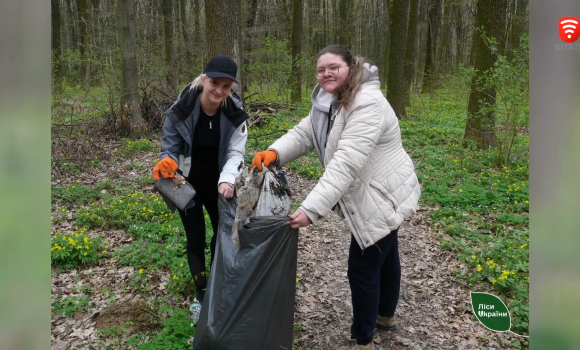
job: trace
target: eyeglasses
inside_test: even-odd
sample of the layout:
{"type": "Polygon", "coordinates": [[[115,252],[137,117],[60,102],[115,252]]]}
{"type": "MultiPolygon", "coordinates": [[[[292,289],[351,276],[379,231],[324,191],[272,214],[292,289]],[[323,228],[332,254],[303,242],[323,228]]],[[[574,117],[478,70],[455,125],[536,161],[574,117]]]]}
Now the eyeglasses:
{"type": "Polygon", "coordinates": [[[325,69],[321,68],[319,68],[317,69],[316,74],[316,78],[320,78],[324,76],[326,73],[327,72],[334,76],[338,74],[341,67],[336,66],[325,69]]]}

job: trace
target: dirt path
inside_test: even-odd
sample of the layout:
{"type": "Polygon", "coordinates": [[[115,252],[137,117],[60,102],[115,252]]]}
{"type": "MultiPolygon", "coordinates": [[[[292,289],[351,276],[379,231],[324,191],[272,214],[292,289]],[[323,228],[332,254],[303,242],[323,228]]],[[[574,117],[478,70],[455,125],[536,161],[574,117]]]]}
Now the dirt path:
{"type": "MultiPolygon", "coordinates": [[[[423,215],[421,210],[399,230],[399,240],[403,282],[397,314],[398,318],[398,329],[394,332],[375,332],[376,349],[480,349],[484,346],[490,349],[510,349],[515,336],[497,333],[488,330],[474,320],[469,300],[469,287],[452,279],[456,271],[462,268],[452,253],[440,250],[436,235],[422,220],[423,215]]],[[[296,350],[335,349],[345,348],[351,320],[351,306],[350,291],[347,278],[347,261],[350,238],[346,223],[332,214],[313,226],[301,229],[299,241],[298,266],[298,276],[300,283],[296,296],[295,330],[295,346],[296,350]]],[[[151,277],[151,289],[145,296],[125,288],[135,271],[130,267],[120,267],[114,258],[100,260],[95,266],[52,275],[52,300],[58,296],[80,295],[88,290],[91,307],[85,312],[78,312],[74,318],[53,317],[51,324],[53,349],[101,349],[105,347],[113,349],[130,348],[122,343],[104,343],[96,337],[96,322],[101,311],[118,301],[141,306],[141,300],[153,295],[166,296],[167,275],[161,272],[151,277]]],[[[317,182],[294,174],[289,170],[288,178],[295,202],[303,200],[317,182]]],[[[90,235],[108,238],[110,251],[131,243],[132,238],[123,231],[93,231],[90,235]]],[[[111,169],[101,169],[78,175],[82,183],[89,185],[113,175],[111,169]]],[[[69,221],[53,227],[53,231],[70,229],[74,225],[72,211],[69,221]]],[[[136,179],[150,172],[149,168],[142,171],[128,173],[136,179]]],[[[140,156],[144,163],[153,159],[152,153],[140,156]]],[[[178,306],[187,307],[189,300],[175,301],[178,306]]]]}
{"type": "MultiPolygon", "coordinates": [[[[485,346],[489,349],[509,349],[514,336],[492,332],[481,325],[472,317],[469,286],[454,280],[455,271],[462,268],[452,253],[441,250],[435,234],[423,221],[423,214],[421,210],[409,221],[405,222],[399,231],[399,246],[402,269],[402,283],[401,294],[397,311],[398,329],[394,332],[375,331],[375,349],[480,349],[485,346]]],[[[295,338],[296,349],[347,349],[346,340],[350,333],[352,307],[347,275],[347,263],[350,240],[348,226],[336,214],[332,214],[312,227],[300,229],[298,267],[300,286],[297,292],[295,322],[301,329],[295,338]]],[[[294,176],[290,173],[288,177],[295,201],[302,201],[317,182],[312,180],[294,176]]]]}

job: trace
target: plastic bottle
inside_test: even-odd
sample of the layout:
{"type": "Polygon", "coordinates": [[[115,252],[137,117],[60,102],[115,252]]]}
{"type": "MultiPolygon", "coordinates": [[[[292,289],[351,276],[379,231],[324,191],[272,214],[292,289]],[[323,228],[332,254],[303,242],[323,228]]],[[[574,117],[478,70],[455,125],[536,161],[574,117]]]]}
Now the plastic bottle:
{"type": "Polygon", "coordinates": [[[194,323],[197,323],[199,319],[202,305],[198,302],[196,300],[190,307],[190,315],[194,323]]]}

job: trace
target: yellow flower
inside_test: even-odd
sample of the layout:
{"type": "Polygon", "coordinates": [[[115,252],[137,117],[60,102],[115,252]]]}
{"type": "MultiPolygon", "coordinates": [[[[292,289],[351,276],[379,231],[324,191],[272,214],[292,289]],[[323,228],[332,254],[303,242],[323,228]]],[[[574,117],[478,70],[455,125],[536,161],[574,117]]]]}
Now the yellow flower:
{"type": "Polygon", "coordinates": [[[107,250],[103,250],[102,252],[103,254],[107,253],[107,250]]]}
{"type": "Polygon", "coordinates": [[[477,270],[478,272],[482,271],[482,269],[481,265],[478,264],[478,269],[477,270]]]}
{"type": "Polygon", "coordinates": [[[474,255],[472,255],[472,259],[475,260],[476,258],[476,256],[474,255]]]}
{"type": "Polygon", "coordinates": [[[87,256],[87,252],[83,252],[85,253],[82,255],[87,256]]]}
{"type": "Polygon", "coordinates": [[[183,267],[184,265],[183,261],[181,264],[180,262],[180,267],[183,267]]]}
{"type": "Polygon", "coordinates": [[[491,283],[495,285],[497,282],[497,280],[495,279],[492,281],[493,282],[491,283]]]}
{"type": "Polygon", "coordinates": [[[179,280],[179,277],[175,275],[173,275],[173,280],[179,280]]]}
{"type": "Polygon", "coordinates": [[[139,274],[143,274],[144,270],[142,269],[141,268],[138,272],[139,274]]]}

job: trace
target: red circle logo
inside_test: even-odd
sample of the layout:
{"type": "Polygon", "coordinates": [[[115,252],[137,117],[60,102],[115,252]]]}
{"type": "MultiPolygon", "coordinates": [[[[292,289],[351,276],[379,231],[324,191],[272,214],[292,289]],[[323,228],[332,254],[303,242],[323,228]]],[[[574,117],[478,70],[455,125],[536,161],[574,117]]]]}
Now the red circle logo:
{"type": "Polygon", "coordinates": [[[559,35],[562,40],[567,43],[573,43],[579,38],[580,34],[580,19],[573,17],[563,17],[558,21],[559,29],[559,35]]]}

